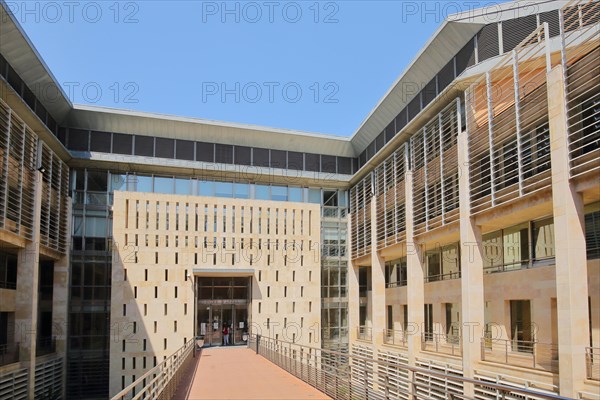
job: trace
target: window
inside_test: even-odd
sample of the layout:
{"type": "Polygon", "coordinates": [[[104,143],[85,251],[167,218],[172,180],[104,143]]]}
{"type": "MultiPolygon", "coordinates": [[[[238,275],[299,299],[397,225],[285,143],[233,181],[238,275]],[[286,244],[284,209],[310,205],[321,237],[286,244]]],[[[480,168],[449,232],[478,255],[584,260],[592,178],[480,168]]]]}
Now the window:
{"type": "Polygon", "coordinates": [[[587,258],[588,260],[600,258],[600,203],[591,204],[592,211],[585,214],[585,232],[586,242],[587,258]]]}
{"type": "Polygon", "coordinates": [[[426,253],[427,269],[427,275],[425,279],[426,282],[430,282],[449,279],[455,279],[460,278],[460,271],[459,248],[458,242],[428,252],[426,253]]]}

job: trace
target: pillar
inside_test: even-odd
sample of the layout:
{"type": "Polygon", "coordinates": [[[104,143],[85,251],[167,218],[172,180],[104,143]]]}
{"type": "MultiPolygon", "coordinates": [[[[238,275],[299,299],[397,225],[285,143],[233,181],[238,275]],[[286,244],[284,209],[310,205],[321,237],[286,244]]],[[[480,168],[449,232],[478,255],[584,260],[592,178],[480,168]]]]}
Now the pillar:
{"type": "MultiPolygon", "coordinates": [[[[66,375],[67,371],[66,366],[67,362],[66,357],[68,329],[68,311],[70,260],[69,255],[70,247],[68,247],[65,255],[59,260],[54,263],[54,269],[52,317],[53,318],[52,335],[56,340],[56,353],[63,357],[63,393],[66,393],[66,375]]],[[[67,208],[67,238],[71,238],[71,208],[67,208]]],[[[69,198],[68,204],[72,204],[69,198]]]]}
{"type": "Polygon", "coordinates": [[[586,376],[585,361],[585,347],[589,344],[588,293],[584,214],[582,196],[575,189],[569,178],[569,165],[568,128],[566,94],[563,69],[560,64],[550,71],[547,78],[548,88],[548,106],[550,135],[553,207],[555,236],[557,311],[558,329],[559,375],[559,387],[561,396],[576,398],[577,392],[581,390],[586,376]]]}
{"type": "MultiPolygon", "coordinates": [[[[461,268],[461,307],[462,323],[461,329],[462,333],[461,337],[463,357],[463,373],[465,377],[473,379],[475,369],[480,360],[481,354],[481,340],[483,336],[485,324],[485,310],[483,272],[483,255],[481,230],[471,216],[470,205],[469,165],[468,144],[468,133],[465,131],[458,134],[458,139],[459,191],[460,232],[461,252],[460,256],[461,268]]],[[[474,396],[474,384],[465,383],[464,388],[465,395],[470,397],[474,396]]]]}
{"type": "Polygon", "coordinates": [[[347,238],[348,248],[350,252],[350,256],[348,258],[347,285],[348,283],[348,327],[349,331],[348,335],[349,345],[349,350],[351,350],[351,346],[357,339],[357,330],[359,325],[360,313],[359,286],[359,282],[358,267],[353,265],[351,252],[352,246],[352,216],[348,215],[348,231],[347,238]]]}
{"type": "Polygon", "coordinates": [[[32,240],[27,242],[26,246],[18,252],[18,272],[17,289],[15,299],[15,324],[17,331],[17,340],[20,344],[20,361],[29,368],[28,382],[28,398],[33,399],[35,386],[36,342],[37,334],[39,280],[39,235],[40,225],[42,173],[36,170],[34,188],[34,207],[32,240]]]}
{"type": "Polygon", "coordinates": [[[383,344],[383,333],[386,326],[386,312],[385,289],[385,260],[380,255],[377,249],[377,199],[374,195],[371,199],[371,286],[372,290],[371,294],[372,336],[372,341],[375,349],[383,344]]]}
{"type": "Polygon", "coordinates": [[[405,186],[406,194],[405,198],[406,222],[407,286],[408,322],[407,333],[408,357],[409,365],[415,366],[416,362],[416,358],[421,350],[421,336],[424,326],[424,277],[423,254],[421,246],[415,242],[414,235],[413,198],[413,180],[412,171],[407,171],[405,178],[405,186]]]}

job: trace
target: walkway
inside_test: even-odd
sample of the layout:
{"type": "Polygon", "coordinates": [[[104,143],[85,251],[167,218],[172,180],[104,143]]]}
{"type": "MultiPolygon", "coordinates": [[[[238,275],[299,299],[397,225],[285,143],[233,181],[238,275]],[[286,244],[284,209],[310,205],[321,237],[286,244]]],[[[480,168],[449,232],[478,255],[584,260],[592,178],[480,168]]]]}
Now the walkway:
{"type": "Polygon", "coordinates": [[[174,400],[214,400],[218,399],[247,400],[282,400],[331,399],[326,395],[281,369],[253,351],[245,347],[235,347],[223,348],[217,347],[203,349],[194,363],[190,367],[187,375],[180,384],[174,400]]]}

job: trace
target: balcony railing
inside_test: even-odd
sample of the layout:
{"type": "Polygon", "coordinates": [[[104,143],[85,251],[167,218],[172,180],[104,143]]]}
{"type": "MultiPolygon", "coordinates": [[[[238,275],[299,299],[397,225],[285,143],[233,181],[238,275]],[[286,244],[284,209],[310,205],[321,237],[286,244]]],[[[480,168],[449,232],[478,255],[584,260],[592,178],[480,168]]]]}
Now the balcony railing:
{"type": "Polygon", "coordinates": [[[50,354],[55,353],[56,349],[56,341],[55,337],[42,337],[38,338],[36,346],[36,356],[42,356],[50,354]]]}
{"type": "Polygon", "coordinates": [[[426,283],[439,281],[455,279],[459,279],[461,276],[461,272],[459,271],[453,271],[455,272],[441,273],[443,274],[433,275],[428,275],[424,278],[426,283]]]}
{"type": "Polygon", "coordinates": [[[120,392],[115,395],[111,400],[143,399],[147,400],[162,399],[171,399],[175,393],[177,386],[192,358],[195,339],[191,339],[183,346],[165,360],[142,375],[135,381],[120,392]]]}
{"type": "Polygon", "coordinates": [[[548,371],[554,373],[558,373],[558,345],[546,343],[541,343],[537,341],[526,341],[483,338],[481,340],[481,357],[482,361],[486,361],[542,370],[548,371]]]}
{"type": "Polygon", "coordinates": [[[345,218],[347,215],[347,209],[343,207],[323,206],[322,209],[322,217],[325,218],[334,218],[338,219],[341,218],[345,218]]]}
{"type": "Polygon", "coordinates": [[[520,398],[542,400],[566,400],[567,398],[542,390],[516,386],[510,386],[484,379],[470,379],[450,372],[411,366],[401,361],[395,361],[380,355],[369,357],[302,345],[252,334],[248,345],[252,350],[278,366],[336,400],[366,399],[381,400],[404,398],[427,399],[437,398],[470,400],[475,398],[466,396],[463,389],[466,383],[475,386],[476,391],[484,390],[496,399],[513,399],[520,398]],[[435,396],[431,397],[433,384],[435,396]]]}
{"type": "Polygon", "coordinates": [[[407,335],[405,331],[398,330],[384,329],[383,334],[383,343],[385,344],[407,348],[407,335]]]}
{"type": "Polygon", "coordinates": [[[19,360],[19,350],[20,348],[19,343],[12,343],[10,344],[4,344],[0,345],[0,366],[18,362],[19,360]]]}
{"type": "Polygon", "coordinates": [[[368,341],[372,341],[372,328],[367,326],[358,326],[357,329],[357,338],[360,340],[368,341]]]}
{"type": "Polygon", "coordinates": [[[428,351],[445,354],[459,356],[462,354],[461,340],[460,335],[440,334],[424,332],[421,337],[421,349],[424,351],[428,351]]]}
{"type": "Polygon", "coordinates": [[[407,286],[407,280],[405,279],[402,280],[393,282],[390,282],[386,283],[386,288],[393,288],[407,286]]]}
{"type": "Polygon", "coordinates": [[[600,348],[586,347],[586,364],[587,378],[591,380],[600,381],[600,348]]]}

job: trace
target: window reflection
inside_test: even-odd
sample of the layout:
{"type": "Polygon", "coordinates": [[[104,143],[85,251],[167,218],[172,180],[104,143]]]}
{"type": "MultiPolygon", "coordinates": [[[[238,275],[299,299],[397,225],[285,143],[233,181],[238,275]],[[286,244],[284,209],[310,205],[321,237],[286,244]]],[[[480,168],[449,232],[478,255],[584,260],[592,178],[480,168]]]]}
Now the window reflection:
{"type": "Polygon", "coordinates": [[[174,188],[174,181],[172,177],[155,177],[154,180],[154,192],[156,193],[169,194],[173,194],[174,188]]]}
{"type": "Polygon", "coordinates": [[[152,192],[152,177],[150,176],[139,176],[138,174],[136,182],[136,191],[139,192],[152,192]]]}
{"type": "Polygon", "coordinates": [[[190,195],[191,193],[191,179],[177,178],[175,180],[175,193],[181,195],[190,195]]]}

